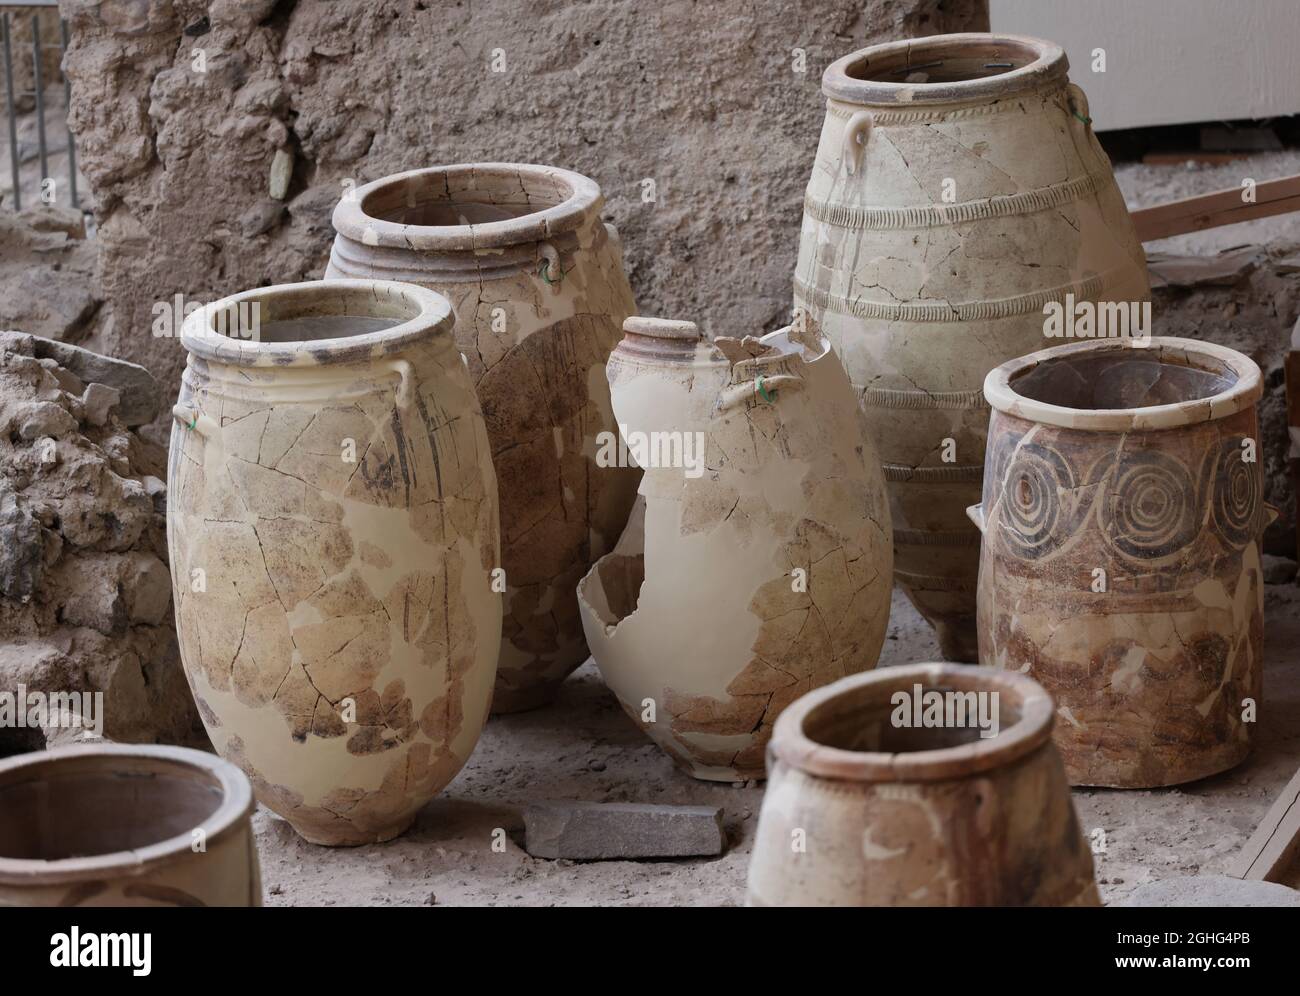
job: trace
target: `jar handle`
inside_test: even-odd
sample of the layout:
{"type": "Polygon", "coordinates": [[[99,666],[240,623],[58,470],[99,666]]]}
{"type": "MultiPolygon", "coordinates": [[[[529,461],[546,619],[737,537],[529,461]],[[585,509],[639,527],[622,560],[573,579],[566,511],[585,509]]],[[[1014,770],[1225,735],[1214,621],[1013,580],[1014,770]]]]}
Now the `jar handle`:
{"type": "Polygon", "coordinates": [[[855,174],[860,166],[864,151],[874,125],[874,118],[871,112],[863,110],[855,113],[850,117],[842,136],[842,159],[850,175],[855,174]]]}
{"type": "Polygon", "coordinates": [[[1087,128],[1091,128],[1092,120],[1089,113],[1089,105],[1087,97],[1083,90],[1078,84],[1072,82],[1067,85],[1067,99],[1071,114],[1087,128]]]}
{"type": "Polygon", "coordinates": [[[986,522],[982,502],[968,507],[966,511],[967,516],[982,534],[986,531],[986,522]]]}
{"type": "Polygon", "coordinates": [[[218,427],[213,419],[188,406],[177,404],[172,407],[173,419],[186,430],[192,431],[204,438],[210,437],[218,427]]]}
{"type": "Polygon", "coordinates": [[[399,408],[406,409],[411,406],[414,396],[414,373],[411,365],[406,359],[390,358],[382,361],[384,368],[398,375],[400,379],[396,391],[396,403],[399,408]]]}
{"type": "Polygon", "coordinates": [[[564,272],[559,254],[553,245],[547,242],[539,244],[539,253],[541,260],[538,271],[538,275],[548,286],[552,287],[554,293],[558,293],[558,285],[564,280],[564,272]]]}
{"type": "Polygon", "coordinates": [[[1277,521],[1281,514],[1281,510],[1269,502],[1264,502],[1264,528],[1267,528],[1277,521]]]}
{"type": "Polygon", "coordinates": [[[781,390],[787,391],[804,389],[807,385],[803,378],[793,375],[778,375],[766,377],[760,375],[751,383],[733,385],[724,392],[718,403],[718,410],[725,410],[738,407],[756,398],[770,404],[774,403],[773,394],[781,390]]]}

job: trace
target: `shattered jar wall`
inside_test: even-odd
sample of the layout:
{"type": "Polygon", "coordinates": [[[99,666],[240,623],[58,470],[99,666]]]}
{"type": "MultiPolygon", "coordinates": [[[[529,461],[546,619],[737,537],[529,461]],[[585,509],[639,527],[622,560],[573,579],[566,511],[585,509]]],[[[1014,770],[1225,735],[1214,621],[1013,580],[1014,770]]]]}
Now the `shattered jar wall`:
{"type": "Polygon", "coordinates": [[[392,838],[408,827],[418,810],[456,775],[476,743],[489,709],[500,635],[501,602],[489,579],[499,560],[496,488],[482,416],[464,364],[451,339],[452,314],[446,298],[413,285],[336,280],[248,291],[207,307],[188,319],[182,338],[188,354],[170,453],[168,526],[178,631],[186,673],[209,734],[220,753],[246,771],[260,800],[314,844],[357,844],[392,838]]]}
{"type": "Polygon", "coordinates": [[[417,170],[369,183],[341,201],[333,216],[337,234],[326,275],[408,280],[447,294],[454,307],[456,344],[464,355],[481,401],[500,487],[505,606],[502,648],[493,711],[511,712],[543,705],[553,698],[561,681],[588,657],[574,591],[594,560],[612,548],[631,511],[638,475],[635,469],[595,465],[600,433],[617,435],[603,368],[623,320],[634,310],[616,231],[599,220],[603,199],[594,181],[563,169],[517,164],[478,164],[417,170]]]}
{"type": "Polygon", "coordinates": [[[609,380],[625,446],[646,469],[634,515],[614,552],[599,560],[578,591],[589,643],[602,675],[630,717],[687,772],[701,779],[733,781],[764,778],[764,749],[776,717],[798,694],[876,665],[887,624],[892,583],[888,508],[878,462],[844,370],[824,337],[805,321],[760,338],[703,340],[693,323],[633,317],[609,363],[609,380]]]}

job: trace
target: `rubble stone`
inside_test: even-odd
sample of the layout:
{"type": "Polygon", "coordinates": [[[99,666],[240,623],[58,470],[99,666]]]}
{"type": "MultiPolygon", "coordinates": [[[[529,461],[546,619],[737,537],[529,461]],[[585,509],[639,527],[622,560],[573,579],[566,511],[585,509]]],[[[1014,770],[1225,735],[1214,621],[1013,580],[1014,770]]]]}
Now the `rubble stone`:
{"type": "Polygon", "coordinates": [[[722,853],[725,842],[720,809],[706,806],[680,806],[620,803],[566,802],[538,802],[527,807],[524,814],[526,834],[525,850],[534,857],[579,860],[637,859],[718,855],[722,853]]]}

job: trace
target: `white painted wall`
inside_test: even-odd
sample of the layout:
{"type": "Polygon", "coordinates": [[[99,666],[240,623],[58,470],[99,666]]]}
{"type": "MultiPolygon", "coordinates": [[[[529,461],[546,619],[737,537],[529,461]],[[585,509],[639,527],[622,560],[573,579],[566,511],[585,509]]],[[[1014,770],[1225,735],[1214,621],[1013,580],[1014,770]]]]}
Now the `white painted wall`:
{"type": "Polygon", "coordinates": [[[991,23],[994,32],[1026,34],[1051,40],[1065,47],[1071,66],[1071,78],[1086,91],[1096,131],[1145,126],[1300,114],[1300,0],[989,0],[991,23]],[[1093,49],[1106,50],[1106,72],[1092,72],[1093,49]]]}

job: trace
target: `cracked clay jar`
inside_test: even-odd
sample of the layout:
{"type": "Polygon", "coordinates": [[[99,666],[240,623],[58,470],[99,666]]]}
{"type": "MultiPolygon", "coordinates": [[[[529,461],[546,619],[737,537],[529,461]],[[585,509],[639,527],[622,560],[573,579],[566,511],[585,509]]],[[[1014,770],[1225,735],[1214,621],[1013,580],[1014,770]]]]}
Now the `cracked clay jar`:
{"type": "Polygon", "coordinates": [[[493,712],[514,712],[549,704],[564,679],[588,657],[574,589],[594,561],[612,548],[628,519],[639,476],[634,468],[597,466],[595,459],[602,433],[618,438],[604,369],[624,319],[635,311],[616,231],[599,219],[604,199],[595,181],[574,172],[540,165],[482,163],[418,169],[365,184],[339,203],[332,218],[337,234],[325,276],[405,280],[425,286],[449,297],[455,314],[454,335],[481,401],[500,490],[505,601],[503,635],[493,712]]]}
{"type": "Polygon", "coordinates": [[[205,726],[218,752],[249,775],[258,799],[313,844],[350,845],[386,840],[403,832],[468,759],[488,714],[500,636],[502,596],[492,590],[491,572],[499,563],[497,492],[481,410],[465,365],[451,338],[451,306],[440,294],[409,284],[348,280],[271,286],[220,300],[187,318],[181,339],[189,354],[171,436],[167,521],[177,627],[184,668],[205,726]]]}
{"type": "Polygon", "coordinates": [[[991,371],[984,386],[992,411],[982,504],[970,511],[984,533],[979,586],[980,663],[1030,674],[1052,694],[1058,711],[1054,734],[1072,784],[1146,789],[1186,782],[1226,770],[1244,760],[1251,748],[1262,687],[1263,591],[1260,540],[1271,511],[1264,501],[1256,405],[1262,391],[1261,371],[1248,357],[1213,343],[1154,336],[1144,348],[1127,339],[1086,342],[1035,352],[991,371]]]}
{"type": "Polygon", "coordinates": [[[1039,684],[1019,674],[960,665],[924,663],[889,667],[849,677],[801,697],[780,716],[769,746],[769,779],[761,808],[748,877],[747,906],[1100,906],[1091,854],[1080,829],[1058,753],[1052,742],[1052,701],[1039,684]]]}
{"type": "Polygon", "coordinates": [[[645,469],[636,510],[614,552],[600,559],[578,589],[588,641],[601,674],[629,716],[688,773],[699,779],[733,782],[764,777],[764,749],[779,712],[802,693],[844,676],[875,667],[887,625],[892,587],[889,513],[877,457],[843,369],[828,342],[805,321],[759,338],[704,340],[693,323],[637,317],[625,322],[625,336],[609,360],[609,381],[624,443],[645,469]]]}
{"type": "Polygon", "coordinates": [[[989,414],[980,383],[991,367],[1044,346],[1044,305],[1053,301],[1144,301],[1148,296],[1145,259],[1105,154],[1091,131],[1085,95],[1068,80],[1066,54],[1050,42],[1015,36],[957,34],[894,42],[860,50],[832,64],[823,76],[827,113],[806,194],[793,301],[819,321],[850,374],[881,452],[893,510],[896,580],[934,628],[946,659],[969,662],[976,660],[975,608],[979,537],[964,513],[979,497],[989,414]]]}

